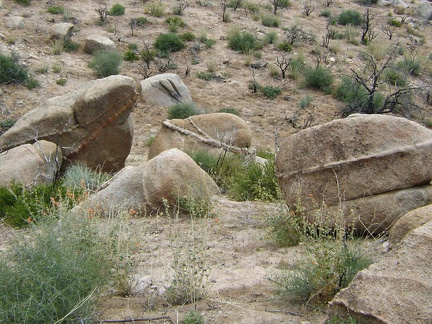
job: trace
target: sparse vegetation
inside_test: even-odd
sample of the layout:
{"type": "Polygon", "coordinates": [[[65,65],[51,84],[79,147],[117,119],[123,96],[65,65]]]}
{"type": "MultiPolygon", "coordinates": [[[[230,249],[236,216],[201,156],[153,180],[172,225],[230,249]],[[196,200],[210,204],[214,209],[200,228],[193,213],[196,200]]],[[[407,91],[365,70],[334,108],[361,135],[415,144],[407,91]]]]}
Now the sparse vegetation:
{"type": "Polygon", "coordinates": [[[97,50],[93,55],[93,59],[87,65],[92,69],[93,69],[97,77],[101,78],[106,77],[111,75],[115,75],[119,74],[119,68],[122,61],[122,55],[116,51],[97,50]]]}
{"type": "Polygon", "coordinates": [[[175,17],[168,17],[165,21],[169,27],[169,31],[173,33],[177,32],[179,28],[187,26],[186,25],[186,23],[179,17],[173,16],[175,17]]]}
{"type": "Polygon", "coordinates": [[[63,15],[65,11],[65,8],[63,6],[53,5],[54,6],[49,6],[47,10],[49,13],[54,14],[61,14],[63,15]]]}
{"type": "Polygon", "coordinates": [[[267,27],[279,27],[280,23],[280,21],[278,17],[273,15],[263,15],[262,18],[262,24],[267,27]]]}
{"type": "Polygon", "coordinates": [[[195,115],[201,114],[201,112],[194,104],[188,103],[180,103],[170,107],[168,110],[168,119],[184,119],[189,117],[195,115]]]}
{"type": "Polygon", "coordinates": [[[125,7],[122,5],[118,3],[117,3],[113,5],[109,11],[108,14],[112,16],[120,16],[124,15],[125,11],[125,7]]]}
{"type": "Polygon", "coordinates": [[[12,54],[11,56],[7,56],[0,54],[0,84],[10,84],[8,83],[16,84],[22,84],[26,85],[29,89],[33,89],[39,85],[38,81],[30,76],[26,68],[19,63],[19,59],[17,55],[12,54]]]}
{"type": "Polygon", "coordinates": [[[232,29],[228,35],[228,44],[230,48],[243,54],[248,54],[254,50],[258,48],[258,41],[255,35],[249,32],[245,31],[240,31],[236,29],[232,29]]]}

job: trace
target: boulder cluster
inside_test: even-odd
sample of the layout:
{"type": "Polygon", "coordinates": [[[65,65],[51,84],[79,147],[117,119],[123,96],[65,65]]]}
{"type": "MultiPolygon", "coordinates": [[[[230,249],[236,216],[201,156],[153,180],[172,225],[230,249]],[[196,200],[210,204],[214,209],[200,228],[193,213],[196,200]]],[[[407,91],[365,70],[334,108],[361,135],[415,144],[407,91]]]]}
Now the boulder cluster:
{"type": "MultiPolygon", "coordinates": [[[[335,226],[352,226],[362,235],[390,234],[390,252],[381,260],[358,274],[350,286],[340,292],[330,304],[331,313],[345,315],[372,323],[399,323],[401,318],[409,319],[409,323],[425,323],[432,318],[432,274],[430,265],[432,237],[432,130],[404,118],[379,115],[352,115],[351,117],[308,128],[282,139],[278,148],[275,165],[281,191],[288,206],[292,209],[301,209],[312,222],[335,226]]],[[[251,128],[243,119],[232,114],[216,113],[163,121],[146,162],[136,166],[124,166],[130,152],[133,138],[133,122],[131,113],[139,99],[146,105],[156,105],[167,108],[177,103],[193,103],[190,92],[180,78],[173,74],[162,74],[139,82],[125,76],[113,76],[89,82],[78,89],[66,95],[49,99],[39,107],[22,116],[17,123],[0,137],[0,185],[7,186],[13,181],[29,186],[41,183],[49,184],[70,165],[81,164],[92,168],[97,166],[116,175],[99,191],[77,208],[97,208],[103,215],[118,207],[148,215],[157,210],[181,204],[182,199],[191,199],[198,202],[220,193],[217,184],[185,152],[195,149],[216,152],[223,150],[253,155],[251,128]]]]}

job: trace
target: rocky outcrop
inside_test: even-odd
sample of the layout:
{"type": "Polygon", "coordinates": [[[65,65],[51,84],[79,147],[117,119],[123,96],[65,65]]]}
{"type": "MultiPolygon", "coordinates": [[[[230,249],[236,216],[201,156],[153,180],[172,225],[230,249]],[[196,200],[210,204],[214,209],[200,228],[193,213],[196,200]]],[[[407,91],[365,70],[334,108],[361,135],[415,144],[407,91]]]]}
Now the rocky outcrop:
{"type": "Polygon", "coordinates": [[[399,219],[397,221],[392,228],[389,235],[389,248],[393,248],[397,244],[411,231],[416,228],[421,226],[430,221],[432,221],[432,205],[428,205],[413,210],[404,215],[399,219]]]}
{"type": "Polygon", "coordinates": [[[117,49],[115,44],[113,41],[106,37],[98,35],[90,35],[85,39],[84,46],[84,52],[91,54],[98,50],[110,51],[114,51],[117,49]]]}
{"type": "Polygon", "coordinates": [[[207,151],[216,150],[218,153],[222,147],[233,151],[239,151],[243,150],[246,152],[251,145],[252,139],[252,133],[250,128],[244,120],[235,115],[227,113],[214,113],[212,114],[205,114],[192,116],[186,119],[177,119],[164,121],[149,151],[149,158],[154,157],[165,150],[172,148],[177,148],[184,151],[201,150],[207,151]]]}
{"type": "Polygon", "coordinates": [[[197,204],[209,201],[211,196],[219,193],[219,189],[210,176],[206,173],[185,153],[177,149],[171,149],[138,166],[125,168],[117,174],[107,183],[105,187],[84,203],[80,208],[89,209],[107,214],[109,211],[126,209],[134,214],[148,214],[169,208],[177,207],[186,199],[193,199],[197,204]]]}
{"type": "Polygon", "coordinates": [[[74,25],[70,23],[60,23],[52,25],[49,31],[50,35],[50,39],[59,40],[64,41],[65,42],[70,40],[74,29],[74,25]]]}
{"type": "Polygon", "coordinates": [[[150,77],[140,82],[141,88],[141,97],[145,103],[157,106],[165,107],[169,107],[179,103],[193,103],[189,89],[187,87],[178,75],[170,73],[165,73],[150,77]]]}
{"type": "Polygon", "coordinates": [[[15,16],[8,18],[6,22],[6,26],[10,29],[22,29],[26,28],[26,22],[24,18],[19,16],[15,16]]]}
{"type": "Polygon", "coordinates": [[[61,151],[56,144],[42,140],[32,144],[25,144],[12,149],[6,152],[0,153],[0,186],[8,186],[12,183],[19,184],[29,187],[39,184],[44,184],[48,185],[52,184],[60,168],[62,160],[62,155],[61,151]]]}
{"type": "Polygon", "coordinates": [[[21,117],[16,124],[0,137],[0,151],[5,151],[18,146],[44,139],[58,144],[62,151],[65,162],[65,166],[71,163],[80,163],[91,167],[102,166],[103,170],[108,172],[117,171],[123,168],[132,144],[133,130],[130,114],[136,102],[138,95],[136,82],[131,78],[124,76],[117,75],[89,82],[77,90],[66,95],[49,99],[43,104],[21,117]]]}
{"type": "Polygon", "coordinates": [[[432,19],[432,5],[430,2],[426,1],[422,1],[417,7],[414,11],[414,16],[425,20],[429,20],[432,19]]]}
{"type": "MultiPolygon", "coordinates": [[[[391,204],[402,197],[409,197],[409,208],[414,209],[431,203],[432,199],[430,184],[432,177],[430,165],[432,158],[432,131],[416,123],[403,118],[379,115],[355,115],[349,118],[337,120],[301,131],[285,139],[281,144],[276,160],[276,166],[279,182],[285,198],[289,206],[310,210],[319,209],[323,205],[341,210],[348,220],[354,219],[354,226],[359,229],[378,231],[386,230],[398,218],[409,211],[401,204],[391,204]],[[371,220],[366,223],[355,212],[369,206],[364,214],[374,211],[370,216],[371,220]],[[370,204],[373,199],[381,203],[370,204]]],[[[328,222],[332,223],[336,220],[329,218],[328,222]]]]}
{"type": "Polygon", "coordinates": [[[403,323],[422,324],[429,323],[432,318],[432,273],[431,261],[432,257],[432,220],[424,225],[413,230],[391,251],[378,262],[359,272],[348,287],[340,291],[330,303],[329,308],[331,315],[336,315],[341,319],[349,317],[362,323],[380,324],[387,323],[403,323]]]}

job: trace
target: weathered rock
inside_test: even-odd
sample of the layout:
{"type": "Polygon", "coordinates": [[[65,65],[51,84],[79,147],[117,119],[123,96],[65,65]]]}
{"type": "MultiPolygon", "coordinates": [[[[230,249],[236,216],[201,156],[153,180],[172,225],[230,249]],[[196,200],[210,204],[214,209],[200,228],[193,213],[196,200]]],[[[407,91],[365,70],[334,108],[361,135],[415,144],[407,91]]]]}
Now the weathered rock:
{"type": "Polygon", "coordinates": [[[393,226],[390,232],[389,239],[390,248],[392,248],[404,238],[408,233],[414,229],[423,225],[432,220],[432,205],[426,205],[426,206],[415,209],[407,213],[397,220],[397,221],[393,226]]]}
{"type": "MultiPolygon", "coordinates": [[[[355,115],[349,118],[337,120],[301,131],[285,139],[281,144],[276,160],[277,174],[282,191],[289,206],[312,210],[318,208],[317,204],[324,203],[328,206],[338,206],[342,202],[353,201],[358,199],[429,184],[432,178],[432,170],[429,165],[432,158],[432,131],[416,123],[403,118],[379,115],[355,115]]],[[[380,223],[389,215],[376,215],[375,222],[380,223]]],[[[423,204],[411,207],[417,208],[429,203],[422,200],[423,204]]]]}
{"type": "Polygon", "coordinates": [[[52,25],[49,31],[50,35],[50,39],[66,41],[68,41],[71,39],[74,27],[74,25],[70,23],[60,23],[52,25]]]}
{"type": "Polygon", "coordinates": [[[404,14],[406,9],[408,8],[402,4],[398,4],[394,7],[393,12],[398,15],[402,15],[404,14]]]}
{"type": "Polygon", "coordinates": [[[26,186],[33,186],[39,184],[52,184],[60,168],[62,160],[62,154],[60,149],[53,143],[42,140],[32,144],[25,144],[12,149],[6,152],[0,153],[0,186],[8,186],[13,182],[17,184],[22,184],[26,186]]]}
{"type": "Polygon", "coordinates": [[[425,19],[423,20],[428,20],[432,19],[432,5],[430,2],[426,1],[422,1],[417,7],[414,11],[414,16],[420,18],[425,19]]]}
{"type": "Polygon", "coordinates": [[[381,7],[388,6],[392,5],[392,2],[388,0],[378,0],[377,3],[377,5],[381,7]]]}
{"type": "Polygon", "coordinates": [[[176,119],[163,122],[161,128],[157,134],[149,152],[149,159],[170,148],[177,148],[184,151],[197,150],[203,150],[208,151],[228,147],[232,150],[239,150],[243,149],[246,151],[250,147],[252,140],[252,133],[250,128],[244,120],[235,115],[227,113],[215,113],[211,114],[205,114],[192,116],[186,119],[176,119]]]}
{"type": "Polygon", "coordinates": [[[84,48],[84,52],[91,54],[98,50],[110,51],[114,51],[117,49],[115,44],[113,41],[106,37],[98,35],[90,35],[85,39],[84,48]]]}
{"type": "Polygon", "coordinates": [[[424,324],[429,323],[432,318],[432,269],[431,265],[432,255],[432,221],[413,230],[391,251],[381,260],[362,271],[356,276],[348,287],[340,291],[331,302],[329,306],[330,314],[343,318],[348,316],[362,323],[401,323],[424,324]]]}
{"type": "Polygon", "coordinates": [[[193,103],[189,89],[187,87],[178,75],[170,73],[164,73],[145,79],[140,82],[141,88],[141,96],[144,102],[153,105],[165,107],[169,107],[179,103],[193,103]]]}
{"type": "Polygon", "coordinates": [[[22,29],[26,28],[26,22],[24,18],[19,16],[13,16],[8,19],[6,23],[6,26],[11,29],[22,29]]]}
{"type": "Polygon", "coordinates": [[[145,163],[138,166],[128,166],[124,168],[105,184],[103,189],[100,190],[87,201],[82,204],[81,208],[87,209],[91,208],[95,211],[107,214],[113,210],[126,210],[131,213],[140,215],[146,213],[147,202],[144,193],[142,178],[142,175],[145,168],[145,163]]]}
{"type": "Polygon", "coordinates": [[[108,172],[117,171],[124,167],[125,160],[129,154],[132,143],[132,135],[133,131],[130,117],[130,113],[135,105],[138,95],[136,82],[130,77],[117,75],[89,82],[77,90],[63,96],[49,99],[39,107],[27,113],[18,120],[15,125],[0,137],[0,152],[27,143],[31,143],[38,139],[44,139],[58,144],[61,148],[63,155],[67,160],[65,164],[80,162],[90,167],[101,166],[103,170],[108,172]]]}
{"type": "Polygon", "coordinates": [[[178,205],[179,200],[185,198],[192,199],[198,204],[209,200],[211,196],[219,193],[219,189],[211,177],[196,164],[186,153],[174,148],[163,152],[147,162],[142,177],[145,196],[148,203],[154,209],[164,208],[164,198],[171,208],[178,205]]]}

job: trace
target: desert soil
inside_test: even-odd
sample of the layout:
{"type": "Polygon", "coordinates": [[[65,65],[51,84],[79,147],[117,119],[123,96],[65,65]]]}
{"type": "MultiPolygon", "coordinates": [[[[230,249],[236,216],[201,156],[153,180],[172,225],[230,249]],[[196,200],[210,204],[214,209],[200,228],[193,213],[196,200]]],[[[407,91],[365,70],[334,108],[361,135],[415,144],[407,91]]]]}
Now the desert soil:
{"type": "MultiPolygon", "coordinates": [[[[275,287],[269,279],[283,267],[292,266],[302,255],[302,247],[278,248],[266,236],[266,219],[277,210],[277,205],[254,202],[233,202],[222,197],[215,200],[213,218],[204,220],[200,226],[206,233],[209,271],[208,282],[208,296],[194,305],[172,307],[158,294],[169,286],[172,274],[173,249],[170,239],[173,226],[188,233],[191,222],[187,217],[181,217],[177,223],[163,217],[132,219],[135,267],[132,271],[139,284],[133,296],[121,297],[108,294],[100,304],[97,314],[99,320],[142,318],[168,316],[176,322],[189,310],[195,309],[203,314],[210,323],[323,323],[326,317],[325,310],[313,310],[281,300],[275,293],[275,287]]],[[[278,16],[281,20],[281,28],[266,28],[244,9],[228,10],[231,20],[227,23],[222,22],[219,1],[208,0],[209,6],[203,6],[192,0],[181,18],[188,24],[180,32],[190,31],[199,36],[204,34],[216,41],[215,45],[198,53],[199,64],[192,64],[191,42],[183,52],[170,54],[177,67],[169,72],[177,73],[190,89],[194,102],[208,112],[215,112],[222,108],[236,108],[254,132],[253,147],[275,153],[275,144],[290,134],[297,132],[304,126],[321,124],[338,117],[342,104],[331,96],[315,90],[301,87],[298,80],[274,78],[270,76],[268,68],[253,70],[245,66],[246,61],[274,64],[278,53],[271,44],[264,47],[260,58],[239,54],[228,48],[226,38],[229,30],[234,26],[245,28],[261,37],[267,32],[275,31],[282,40],[284,36],[283,28],[298,22],[304,29],[316,33],[318,45],[303,45],[294,47],[292,56],[303,54],[310,65],[316,64],[311,50],[319,45],[326,26],[326,19],[318,14],[325,9],[320,2],[315,2],[316,10],[307,18],[303,13],[302,1],[292,1],[292,8],[279,10],[278,16]],[[251,92],[247,85],[254,77],[260,84],[280,87],[283,93],[273,101],[251,92]],[[200,71],[207,71],[210,65],[215,68],[219,80],[203,81],[195,75],[200,71]],[[312,104],[301,110],[299,104],[306,95],[313,96],[312,104]],[[295,128],[289,120],[296,112],[299,116],[295,128]],[[187,65],[191,68],[190,75],[185,75],[187,65]]],[[[86,35],[95,34],[110,37],[123,53],[131,42],[141,47],[144,41],[151,45],[160,33],[169,32],[164,21],[177,1],[163,0],[166,11],[165,17],[155,18],[145,13],[145,5],[140,1],[105,1],[108,8],[118,2],[126,7],[126,15],[118,17],[109,16],[107,24],[99,25],[96,10],[101,3],[90,0],[76,2],[56,0],[54,4],[65,6],[77,20],[73,40],[82,45],[78,51],[53,55],[48,33],[53,21],[61,22],[63,17],[49,14],[46,1],[33,0],[31,6],[25,8],[11,0],[3,0],[3,7],[0,11],[0,53],[5,54],[16,53],[41,85],[32,91],[21,85],[0,85],[0,120],[17,119],[28,111],[43,104],[46,99],[67,93],[96,77],[87,65],[92,57],[81,50],[86,35]],[[6,21],[13,16],[24,16],[27,25],[25,29],[11,30],[6,27],[6,21]],[[135,28],[133,37],[129,26],[130,18],[147,17],[150,23],[143,28],[135,28]],[[63,87],[55,82],[62,78],[68,79],[63,87]],[[36,73],[44,67],[48,67],[47,73],[36,73]]],[[[148,139],[155,135],[166,116],[165,108],[148,106],[139,100],[134,111],[134,142],[127,164],[134,165],[147,160],[148,139]]],[[[327,64],[337,79],[359,65],[357,54],[362,46],[350,44],[343,40],[330,40],[336,51],[327,54],[336,60],[327,64]]],[[[374,43],[389,46],[399,41],[404,46],[411,43],[405,27],[398,29],[391,43],[380,29],[381,23],[387,21],[390,8],[375,8],[378,36],[374,43]]],[[[431,51],[432,25],[422,22],[418,32],[424,36],[425,43],[417,54],[427,58],[431,51]]],[[[140,81],[143,77],[139,63],[123,61],[121,73],[140,81]]],[[[347,0],[336,0],[329,8],[335,15],[346,9],[364,11],[364,7],[347,0]]],[[[429,64],[414,82],[430,85],[431,60],[429,64]]],[[[14,232],[0,224],[0,247],[14,232]]],[[[382,252],[382,244],[373,244],[377,256],[382,252]]],[[[419,37],[410,35],[414,41],[420,41],[419,37]]],[[[264,6],[268,1],[256,1],[264,6]]],[[[261,10],[270,13],[268,9],[261,10]]]]}

